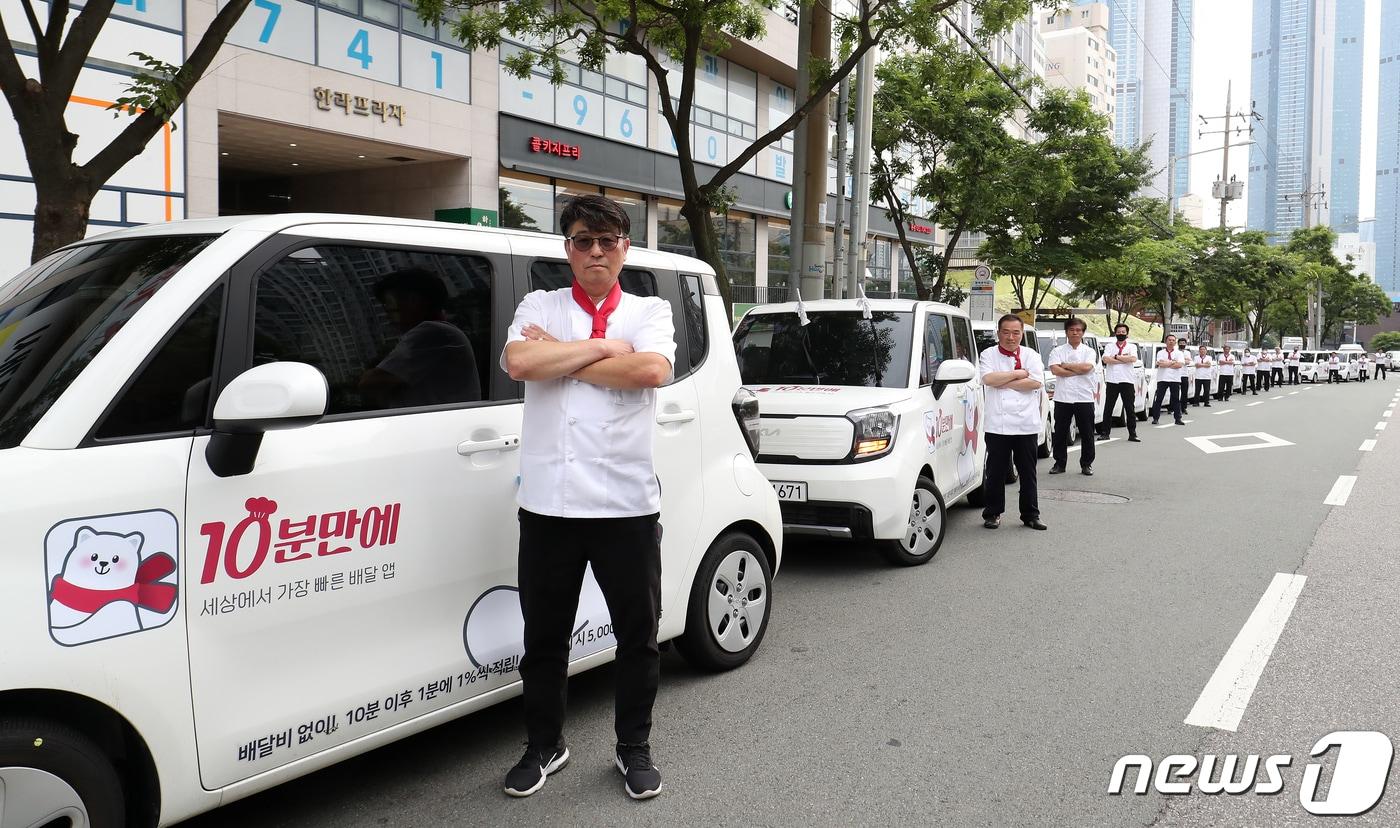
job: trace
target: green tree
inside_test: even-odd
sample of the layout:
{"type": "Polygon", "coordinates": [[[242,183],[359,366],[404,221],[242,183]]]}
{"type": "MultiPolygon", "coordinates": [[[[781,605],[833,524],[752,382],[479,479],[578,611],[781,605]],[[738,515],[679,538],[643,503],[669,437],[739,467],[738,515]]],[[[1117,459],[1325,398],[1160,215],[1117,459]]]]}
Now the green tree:
{"type": "MultiPolygon", "coordinates": [[[[731,305],[730,285],[710,215],[726,211],[734,196],[727,182],[761,151],[791,131],[876,44],[905,43],[920,48],[936,41],[941,13],[960,4],[960,0],[861,0],[852,16],[833,15],[834,30],[843,42],[842,58],[837,64],[814,65],[810,89],[797,90],[794,114],[764,133],[704,180],[695,159],[690,132],[697,74],[704,52],[723,52],[733,39],[757,40],[765,33],[765,13],[778,7],[778,0],[510,0],[415,0],[417,11],[424,20],[450,23],[452,35],[470,49],[497,49],[505,35],[537,45],[508,57],[503,64],[513,74],[524,78],[537,63],[548,69],[555,86],[564,82],[563,50],[575,48],[580,66],[599,73],[609,52],[640,56],[657,85],[661,115],[675,141],[685,201],[680,211],[687,221],[697,255],[716,269],[718,285],[727,307],[731,305]]],[[[980,22],[979,34],[987,35],[1004,30],[1027,15],[1036,0],[969,0],[980,22]]]]}
{"type": "Polygon", "coordinates": [[[1284,248],[1269,244],[1267,234],[1260,231],[1246,231],[1234,234],[1225,231],[1226,235],[1218,249],[1203,290],[1206,299],[1205,308],[1212,316],[1233,318],[1245,325],[1248,339],[1256,346],[1261,345],[1266,334],[1278,328],[1277,314],[1285,313],[1288,305],[1306,290],[1303,257],[1284,248]]]}
{"type": "MultiPolygon", "coordinates": [[[[1006,215],[997,202],[1010,190],[1005,178],[1016,143],[1004,126],[1022,107],[1021,98],[976,56],[942,40],[929,49],[893,56],[877,68],[872,137],[872,202],[884,202],[887,214],[897,226],[901,247],[913,273],[919,299],[943,297],[947,283],[948,269],[956,244],[967,232],[986,232],[998,216],[1006,215]],[[927,218],[937,223],[946,233],[942,249],[935,256],[920,256],[907,236],[909,201],[901,196],[900,181],[913,178],[910,194],[930,202],[927,218]]],[[[1005,72],[1028,92],[1032,86],[1012,70],[1005,72]]]]}
{"type": "Polygon", "coordinates": [[[1310,280],[1307,287],[1314,291],[1320,286],[1322,293],[1323,327],[1322,338],[1325,342],[1340,338],[1343,323],[1352,321],[1365,325],[1374,324],[1383,316],[1389,316],[1393,307],[1388,295],[1365,275],[1357,273],[1350,257],[1345,261],[1338,260],[1333,251],[1337,238],[1335,232],[1327,225],[1295,229],[1284,248],[1317,267],[1309,269],[1310,280]]]}
{"type": "Polygon", "coordinates": [[[0,19],[0,85],[17,127],[36,192],[32,261],[63,245],[84,238],[92,202],[101,187],[127,163],[136,157],[179,110],[251,0],[231,0],[221,8],[180,67],[171,65],[137,52],[132,53],[146,68],[135,73],[127,94],[117,100],[117,112],[133,116],[119,134],[82,164],[73,162],[80,137],[69,130],[65,114],[79,76],[113,8],[114,0],[88,0],[76,16],[70,16],[69,0],[54,0],[43,7],[31,0],[18,0],[29,30],[26,34],[10,33],[0,19]],[[35,76],[29,76],[16,53],[14,42],[33,41],[35,76]]]}
{"type": "Polygon", "coordinates": [[[1400,332],[1388,331],[1375,334],[1367,344],[1368,348],[1373,351],[1383,351],[1400,350],[1400,332]]]}
{"type": "Polygon", "coordinates": [[[1040,139],[1020,142],[1008,163],[1008,190],[999,202],[1000,213],[980,251],[983,258],[1003,273],[1010,274],[1019,306],[1029,309],[1039,308],[1056,279],[1073,279],[1088,263],[1116,256],[1135,239],[1126,219],[1130,198],[1149,178],[1144,146],[1130,151],[1113,145],[1106,118],[1093,111],[1085,94],[1051,89],[1027,119],[1027,127],[1040,139]]]}

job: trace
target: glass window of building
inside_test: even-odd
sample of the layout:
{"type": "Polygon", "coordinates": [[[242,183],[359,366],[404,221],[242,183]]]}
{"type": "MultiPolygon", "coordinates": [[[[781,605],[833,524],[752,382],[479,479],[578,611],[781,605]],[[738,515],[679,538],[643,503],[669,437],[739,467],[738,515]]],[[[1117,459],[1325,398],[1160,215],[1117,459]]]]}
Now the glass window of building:
{"type": "Polygon", "coordinates": [[[555,179],[554,210],[555,226],[551,228],[552,232],[565,233],[566,229],[558,226],[559,218],[568,201],[576,196],[588,194],[598,195],[602,190],[597,186],[555,179]]]}
{"type": "Polygon", "coordinates": [[[645,199],[640,194],[623,191],[609,189],[604,191],[606,196],[619,204],[629,217],[631,224],[629,235],[633,245],[644,247],[648,246],[647,223],[647,213],[645,199]]]}
{"type": "Polygon", "coordinates": [[[787,286],[790,274],[791,260],[791,228],[789,222],[768,219],[768,288],[766,297],[760,297],[763,301],[772,302],[786,301],[788,297],[787,286]]]}
{"type": "Polygon", "coordinates": [[[399,27],[399,3],[388,0],[362,0],[363,6],[363,16],[369,19],[387,24],[392,27],[399,27]]]}
{"type": "Polygon", "coordinates": [[[889,293],[891,274],[891,259],[892,247],[891,242],[881,239],[876,239],[873,246],[873,258],[869,260],[867,268],[869,274],[863,274],[866,280],[863,286],[867,296],[887,297],[889,293]]]}
{"type": "Polygon", "coordinates": [[[659,250],[691,256],[696,254],[687,220],[681,215],[681,202],[663,200],[658,203],[658,231],[657,246],[659,250]]]}
{"type": "Polygon", "coordinates": [[[556,232],[554,225],[554,205],[553,188],[548,178],[518,174],[508,175],[502,174],[499,180],[499,220],[502,227],[532,230],[543,232],[556,232]]]}
{"type": "Polygon", "coordinates": [[[724,217],[714,218],[722,258],[731,285],[735,286],[742,285],[752,287],[755,283],[756,255],[756,219],[750,215],[732,213],[724,217]]]}

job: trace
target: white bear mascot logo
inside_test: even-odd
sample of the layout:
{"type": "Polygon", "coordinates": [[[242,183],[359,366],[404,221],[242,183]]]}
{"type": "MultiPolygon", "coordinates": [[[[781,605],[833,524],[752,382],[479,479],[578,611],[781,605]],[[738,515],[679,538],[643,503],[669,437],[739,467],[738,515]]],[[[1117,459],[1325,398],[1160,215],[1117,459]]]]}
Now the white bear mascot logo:
{"type": "Polygon", "coordinates": [[[127,534],[100,531],[83,524],[74,533],[60,573],[51,580],[49,594],[50,631],[59,644],[74,645],[139,631],[165,623],[160,617],[170,613],[176,601],[178,589],[176,584],[163,580],[176,571],[176,561],[165,551],[142,555],[146,539],[140,531],[127,534]]]}

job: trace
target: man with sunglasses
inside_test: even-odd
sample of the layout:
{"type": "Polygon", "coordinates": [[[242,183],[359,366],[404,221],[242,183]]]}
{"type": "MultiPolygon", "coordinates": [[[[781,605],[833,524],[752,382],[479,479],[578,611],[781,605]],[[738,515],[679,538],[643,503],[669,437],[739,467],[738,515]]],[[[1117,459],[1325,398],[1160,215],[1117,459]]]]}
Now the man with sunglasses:
{"type": "Polygon", "coordinates": [[[616,639],[615,762],[630,797],[643,800],[661,792],[661,775],[652,762],[648,743],[659,677],[658,620],[660,609],[660,487],[652,461],[656,390],[670,378],[676,349],[670,304],[663,299],[625,294],[618,281],[629,245],[630,218],[619,205],[600,195],[581,195],[570,200],[561,212],[565,252],[574,277],[571,287],[530,293],[517,308],[501,358],[502,369],[525,386],[518,496],[520,532],[519,581],[525,652],[520,665],[528,745],[520,762],[508,772],[503,789],[514,797],[530,796],[570,760],[563,736],[569,651],[580,592],[589,564],[607,603],[616,639]]]}

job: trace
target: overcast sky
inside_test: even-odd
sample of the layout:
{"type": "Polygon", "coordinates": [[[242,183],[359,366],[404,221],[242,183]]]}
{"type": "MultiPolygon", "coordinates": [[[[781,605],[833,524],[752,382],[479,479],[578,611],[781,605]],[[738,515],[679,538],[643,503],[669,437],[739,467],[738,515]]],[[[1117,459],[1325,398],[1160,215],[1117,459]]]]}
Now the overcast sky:
{"type": "MultiPolygon", "coordinates": [[[[1250,67],[1252,4],[1250,0],[1196,0],[1194,7],[1193,94],[1195,114],[1210,116],[1224,114],[1227,81],[1233,81],[1233,110],[1248,112],[1250,100],[1250,67]]],[[[1360,193],[1359,216],[1364,219],[1374,216],[1380,0],[1366,0],[1366,11],[1360,193]]],[[[1221,173],[1221,152],[1215,151],[1191,157],[1191,191],[1207,200],[1205,213],[1208,226],[1218,222],[1218,202],[1210,202],[1211,184],[1221,173]]],[[[1248,147],[1231,149],[1230,170],[1244,179],[1248,164],[1248,147]]],[[[1197,137],[1198,119],[1192,129],[1192,152],[1221,146],[1221,135],[1197,137]]],[[[1232,226],[1242,226],[1246,222],[1249,188],[1247,184],[1246,199],[1231,204],[1228,220],[1232,226]]],[[[1224,122],[1214,122],[1209,129],[1221,129],[1224,122]]]]}

